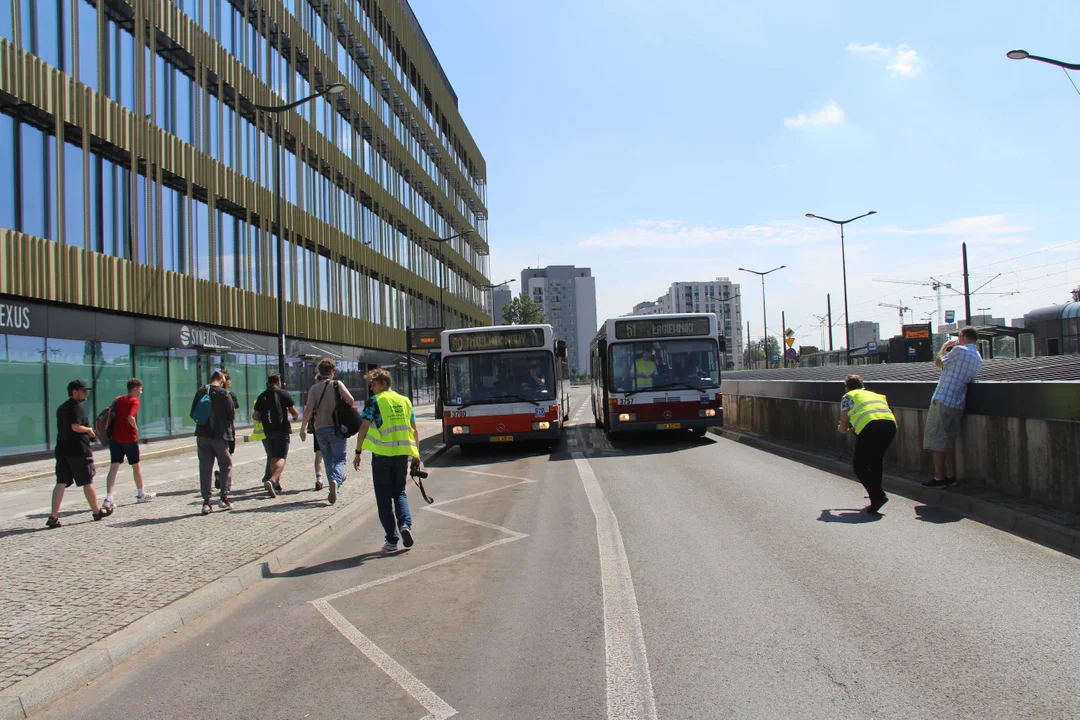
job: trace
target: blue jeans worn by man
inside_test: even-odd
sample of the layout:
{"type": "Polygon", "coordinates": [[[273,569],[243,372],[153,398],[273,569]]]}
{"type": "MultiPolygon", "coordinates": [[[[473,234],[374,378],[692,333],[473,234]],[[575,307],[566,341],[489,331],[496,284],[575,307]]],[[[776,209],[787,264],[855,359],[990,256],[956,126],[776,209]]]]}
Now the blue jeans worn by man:
{"type": "Polygon", "coordinates": [[[396,546],[399,541],[399,529],[411,529],[411,515],[406,493],[408,469],[411,458],[407,456],[387,456],[373,455],[372,460],[373,485],[380,521],[384,529],[386,542],[396,546]]]}
{"type": "Polygon", "coordinates": [[[328,481],[334,485],[331,491],[331,504],[336,501],[337,490],[344,481],[347,461],[347,439],[339,434],[335,427],[325,427],[316,429],[316,434],[326,468],[328,481]]]}

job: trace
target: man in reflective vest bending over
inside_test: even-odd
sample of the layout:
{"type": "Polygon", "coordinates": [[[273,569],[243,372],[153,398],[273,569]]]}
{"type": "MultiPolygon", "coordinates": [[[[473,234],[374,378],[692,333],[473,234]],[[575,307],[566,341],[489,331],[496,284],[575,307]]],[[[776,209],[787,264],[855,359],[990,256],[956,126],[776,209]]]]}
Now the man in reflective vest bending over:
{"type": "Polygon", "coordinates": [[[391,389],[391,376],[383,369],[373,369],[365,375],[374,393],[367,401],[361,416],[362,421],[354,457],[354,468],[359,470],[362,452],[366,450],[372,452],[372,476],[379,517],[385,531],[385,542],[382,548],[383,552],[394,552],[398,549],[399,535],[404,548],[410,548],[414,541],[411,525],[411,515],[406,494],[407,476],[410,463],[419,466],[419,456],[415,415],[410,400],[391,389]]]}
{"type": "Polygon", "coordinates": [[[843,396],[841,403],[841,414],[838,431],[845,435],[851,427],[855,430],[856,436],[853,465],[855,474],[869,495],[870,503],[864,510],[875,515],[888,500],[882,487],[883,465],[884,454],[896,436],[896,422],[884,396],[865,389],[860,375],[853,374],[846,377],[845,386],[848,392],[843,396]]]}

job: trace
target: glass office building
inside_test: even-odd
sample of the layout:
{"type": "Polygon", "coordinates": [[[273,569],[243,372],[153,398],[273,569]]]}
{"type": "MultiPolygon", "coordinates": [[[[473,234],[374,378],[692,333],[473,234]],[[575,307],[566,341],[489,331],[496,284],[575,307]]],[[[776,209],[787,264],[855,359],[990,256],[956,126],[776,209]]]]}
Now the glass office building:
{"type": "Polygon", "coordinates": [[[242,400],[242,418],[278,362],[278,295],[285,296],[287,383],[302,396],[321,356],[337,359],[352,387],[370,366],[389,367],[404,384],[405,328],[487,324],[484,303],[488,276],[485,163],[457,110],[457,98],[406,0],[0,0],[0,386],[13,409],[0,422],[0,456],[48,450],[55,435],[53,416],[68,381],[79,376],[95,386],[88,410],[95,413],[113,400],[133,374],[146,382],[140,426],[148,437],[190,434],[190,397],[212,370],[226,367],[242,400]],[[344,93],[319,97],[286,113],[265,113],[254,106],[283,105],[324,90],[333,83],[344,83],[344,93]],[[280,186],[274,179],[275,127],[281,131],[280,186]],[[278,253],[278,229],[285,235],[284,253],[278,253]]]}

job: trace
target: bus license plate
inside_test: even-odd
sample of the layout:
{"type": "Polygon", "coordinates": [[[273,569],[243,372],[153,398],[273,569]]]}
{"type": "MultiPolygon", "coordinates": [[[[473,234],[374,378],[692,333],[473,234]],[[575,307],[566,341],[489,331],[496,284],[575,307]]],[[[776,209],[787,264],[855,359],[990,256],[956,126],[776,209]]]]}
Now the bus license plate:
{"type": "Polygon", "coordinates": [[[665,430],[680,429],[682,424],[675,422],[677,423],[661,423],[657,426],[659,430],[665,430]]]}
{"type": "Polygon", "coordinates": [[[491,442],[513,442],[513,435],[496,435],[491,437],[491,442]]]}

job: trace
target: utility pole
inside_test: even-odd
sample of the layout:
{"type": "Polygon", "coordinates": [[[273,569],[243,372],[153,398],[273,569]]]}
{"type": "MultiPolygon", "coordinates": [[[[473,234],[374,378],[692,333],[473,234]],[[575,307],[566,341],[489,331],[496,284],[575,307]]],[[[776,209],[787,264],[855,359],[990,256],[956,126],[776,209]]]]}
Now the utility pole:
{"type": "Polygon", "coordinates": [[[965,241],[962,245],[963,266],[964,284],[965,314],[965,325],[971,325],[971,309],[969,283],[967,250],[965,241]]]}
{"type": "Polygon", "coordinates": [[[786,327],[787,329],[785,312],[782,310],[782,326],[780,335],[781,339],[781,343],[780,352],[782,353],[783,361],[783,367],[788,369],[788,360],[786,352],[786,327]]]}
{"type": "Polygon", "coordinates": [[[828,327],[829,349],[830,353],[834,350],[833,339],[833,326],[831,308],[831,294],[827,294],[827,305],[828,327]]]}
{"type": "Polygon", "coordinates": [[[752,364],[751,355],[750,323],[747,320],[747,331],[746,335],[747,339],[747,356],[748,364],[752,364]]]}

